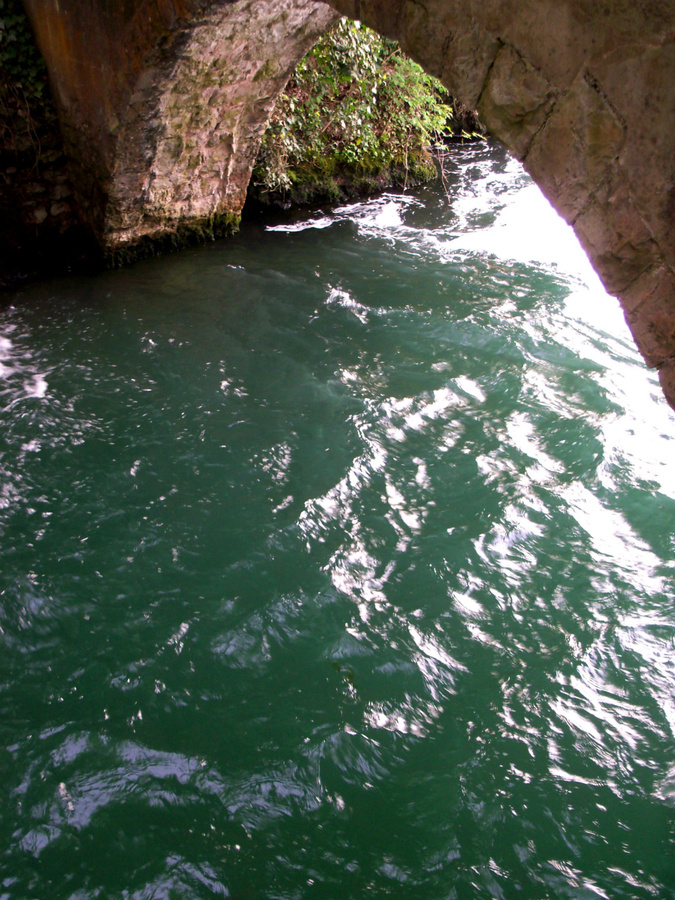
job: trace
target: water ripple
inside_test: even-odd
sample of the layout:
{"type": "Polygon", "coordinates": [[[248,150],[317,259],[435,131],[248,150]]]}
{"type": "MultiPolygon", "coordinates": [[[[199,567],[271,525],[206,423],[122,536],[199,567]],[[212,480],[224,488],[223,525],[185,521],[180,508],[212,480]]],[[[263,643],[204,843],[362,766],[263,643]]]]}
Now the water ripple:
{"type": "Polygon", "coordinates": [[[431,189],[351,205],[122,272],[35,288],[0,314],[0,538],[0,734],[6,749],[0,759],[0,897],[430,897],[672,897],[674,804],[675,491],[671,463],[673,418],[630,341],[625,324],[522,171],[498,149],[480,146],[446,161],[447,194],[431,189]]]}

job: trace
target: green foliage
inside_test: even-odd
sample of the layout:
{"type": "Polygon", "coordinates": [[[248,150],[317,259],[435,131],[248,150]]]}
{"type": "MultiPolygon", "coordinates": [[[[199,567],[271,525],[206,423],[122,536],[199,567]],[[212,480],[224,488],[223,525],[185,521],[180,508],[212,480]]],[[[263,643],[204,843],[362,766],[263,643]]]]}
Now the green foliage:
{"type": "Polygon", "coordinates": [[[278,193],[309,183],[326,183],[347,174],[354,178],[372,179],[385,172],[394,180],[405,182],[410,177],[416,180],[432,177],[435,171],[429,153],[429,146],[443,140],[451,128],[452,107],[443,86],[402,53],[398,46],[358,23],[343,19],[325,35],[300,64],[280,98],[264,138],[254,174],[254,181],[265,190],[278,193]]]}
{"type": "Polygon", "coordinates": [[[41,102],[47,98],[47,80],[45,64],[36,46],[33,34],[22,5],[18,0],[0,0],[0,68],[3,72],[2,87],[4,94],[9,90],[9,81],[14,92],[20,91],[28,101],[41,102]]]}

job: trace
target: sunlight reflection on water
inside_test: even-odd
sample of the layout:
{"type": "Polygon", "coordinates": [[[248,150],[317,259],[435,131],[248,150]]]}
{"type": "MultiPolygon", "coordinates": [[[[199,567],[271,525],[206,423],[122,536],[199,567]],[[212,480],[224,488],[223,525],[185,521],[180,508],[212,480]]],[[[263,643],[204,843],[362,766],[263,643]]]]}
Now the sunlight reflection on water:
{"type": "Polygon", "coordinates": [[[0,389],[5,409],[0,449],[0,725],[5,747],[0,817],[1,858],[12,868],[0,896],[101,897],[364,897],[598,897],[671,896],[673,808],[675,524],[672,415],[637,355],[616,302],[603,292],[573,237],[515,163],[493,148],[476,148],[447,176],[452,193],[389,194],[97,279],[61,282],[0,313],[0,389]]]}

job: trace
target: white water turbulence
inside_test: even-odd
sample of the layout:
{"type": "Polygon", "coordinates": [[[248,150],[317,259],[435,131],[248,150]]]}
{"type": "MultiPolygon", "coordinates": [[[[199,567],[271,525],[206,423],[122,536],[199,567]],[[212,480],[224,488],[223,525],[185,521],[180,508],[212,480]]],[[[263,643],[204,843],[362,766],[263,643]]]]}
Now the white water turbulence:
{"type": "MultiPolygon", "coordinates": [[[[605,369],[605,385],[619,395],[627,415],[606,423],[608,448],[619,443],[625,453],[630,447],[630,465],[639,468],[647,481],[656,478],[659,488],[675,499],[675,467],[670,464],[670,443],[660,439],[671,430],[672,412],[662,400],[657,375],[644,367],[617,300],[607,293],[570,227],[555,211],[516,160],[510,157],[498,174],[477,164],[467,170],[455,164],[454,169],[462,174],[447,199],[454,215],[449,224],[428,230],[405,224],[405,212],[424,207],[424,201],[414,195],[386,193],[374,199],[337,208],[328,215],[320,214],[287,224],[268,226],[268,231],[291,232],[326,228],[344,221],[356,224],[359,233],[393,242],[404,254],[414,249],[421,254],[432,252],[445,262],[471,266],[481,262],[493,271],[494,281],[508,279],[508,267],[515,263],[536,265],[563,277],[569,289],[562,316],[552,315],[551,332],[558,331],[559,344],[568,345],[605,369]],[[614,364],[614,358],[637,364],[626,367],[614,364]],[[602,352],[600,344],[607,339],[609,352],[602,352]]],[[[344,291],[335,289],[326,302],[343,304],[361,319],[366,311],[344,291]]]]}

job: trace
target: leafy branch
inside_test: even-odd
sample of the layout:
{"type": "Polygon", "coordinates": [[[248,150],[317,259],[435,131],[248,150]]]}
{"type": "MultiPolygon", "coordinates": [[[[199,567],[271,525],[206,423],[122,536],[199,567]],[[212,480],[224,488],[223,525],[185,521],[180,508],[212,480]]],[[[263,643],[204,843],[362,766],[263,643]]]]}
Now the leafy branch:
{"type": "Polygon", "coordinates": [[[397,45],[356,22],[343,19],[327,33],[300,63],[279,100],[264,138],[254,173],[254,183],[264,191],[283,194],[307,183],[324,183],[343,178],[376,177],[386,173],[389,180],[406,184],[409,177],[417,181],[435,176],[430,147],[449,138],[453,128],[453,104],[443,86],[402,53],[397,45]]]}
{"type": "Polygon", "coordinates": [[[18,0],[0,0],[0,66],[9,78],[14,89],[22,91],[29,102],[43,101],[47,93],[47,76],[45,64],[36,46],[32,30],[21,4],[18,0]]]}

